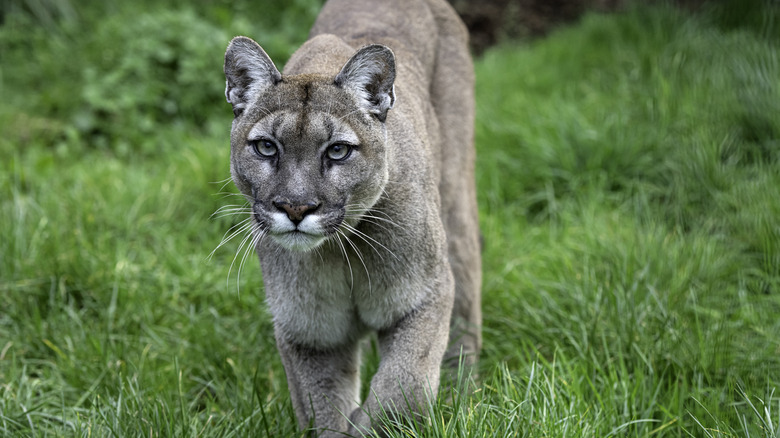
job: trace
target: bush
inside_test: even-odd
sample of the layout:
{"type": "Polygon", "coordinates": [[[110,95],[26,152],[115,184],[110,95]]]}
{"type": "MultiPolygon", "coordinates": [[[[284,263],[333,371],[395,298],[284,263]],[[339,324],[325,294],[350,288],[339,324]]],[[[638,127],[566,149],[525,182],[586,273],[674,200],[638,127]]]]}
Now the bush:
{"type": "Polygon", "coordinates": [[[297,0],[282,8],[270,2],[232,2],[228,4],[170,7],[152,4],[122,9],[121,4],[101,3],[84,5],[66,17],[44,3],[39,12],[22,7],[6,10],[0,33],[0,44],[5,68],[0,79],[5,99],[15,104],[1,107],[14,129],[9,134],[17,141],[39,140],[51,145],[66,144],[77,149],[86,146],[109,150],[120,155],[156,152],[164,142],[159,135],[161,125],[203,133],[215,126],[222,130],[229,124],[230,111],[224,98],[223,55],[230,38],[238,33],[256,37],[280,66],[304,39],[319,7],[319,0],[297,0]]]}
{"type": "Polygon", "coordinates": [[[96,137],[100,143],[132,144],[144,151],[155,150],[158,141],[153,134],[160,124],[175,125],[185,122],[190,126],[203,126],[212,113],[218,113],[224,100],[221,67],[222,54],[228,37],[226,33],[200,18],[191,10],[142,14],[137,19],[123,24],[124,17],[114,17],[100,23],[88,50],[92,57],[82,70],[84,84],[80,97],[83,104],[74,116],[75,125],[80,132],[96,137]]]}

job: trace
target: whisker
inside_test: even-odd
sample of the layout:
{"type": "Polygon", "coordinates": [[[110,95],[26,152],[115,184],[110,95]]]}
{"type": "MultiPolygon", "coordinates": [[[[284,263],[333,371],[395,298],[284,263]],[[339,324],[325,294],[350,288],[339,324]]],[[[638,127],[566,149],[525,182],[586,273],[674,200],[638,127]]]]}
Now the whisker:
{"type": "Polygon", "coordinates": [[[324,264],[324,258],[323,260],[322,254],[320,250],[320,247],[315,247],[313,250],[324,264]]]}
{"type": "Polygon", "coordinates": [[[335,239],[339,246],[348,266],[350,275],[350,291],[354,291],[354,279],[351,264],[348,255],[341,239],[344,235],[342,231],[336,228],[337,235],[337,239],[335,239]]]}
{"type": "Polygon", "coordinates": [[[213,251],[209,255],[206,259],[210,260],[216,252],[218,250],[228,242],[238,235],[251,230],[254,225],[252,222],[253,217],[249,217],[240,222],[229,229],[225,233],[221,241],[213,251]]]}
{"type": "Polygon", "coordinates": [[[216,195],[221,195],[219,199],[225,199],[231,197],[239,197],[245,199],[247,199],[245,195],[241,193],[236,193],[230,192],[222,191],[215,194],[216,195]]]}
{"type": "Polygon", "coordinates": [[[222,189],[230,182],[232,181],[232,177],[230,175],[222,180],[214,181],[211,182],[211,184],[223,184],[222,187],[222,189]]]}
{"type": "MultiPolygon", "coordinates": [[[[254,241],[256,227],[258,227],[257,223],[252,223],[247,227],[249,232],[242,240],[234,256],[229,268],[228,273],[227,284],[229,288],[229,283],[230,275],[237,259],[239,255],[244,249],[245,245],[250,241],[254,241]]],[[[244,264],[240,262],[239,269],[237,280],[237,287],[240,292],[240,267],[244,264]]]]}
{"type": "Polygon", "coordinates": [[[228,204],[220,206],[216,211],[217,212],[227,209],[239,207],[242,208],[249,208],[250,206],[248,202],[243,202],[245,203],[237,204],[228,204]]]}
{"type": "Polygon", "coordinates": [[[226,217],[232,216],[243,217],[248,215],[251,217],[252,210],[237,210],[233,211],[227,211],[219,213],[214,213],[210,219],[220,219],[226,217]]]}
{"type": "Polygon", "coordinates": [[[232,216],[236,216],[241,217],[251,213],[251,211],[236,211],[232,212],[224,212],[218,215],[217,215],[210,217],[213,219],[219,219],[232,216]]]}
{"type": "Polygon", "coordinates": [[[345,218],[353,218],[358,219],[359,222],[363,222],[371,224],[387,232],[391,232],[391,229],[384,224],[379,222],[382,218],[376,218],[372,216],[365,215],[359,216],[361,215],[346,215],[345,218]]]}
{"type": "Polygon", "coordinates": [[[228,177],[222,180],[212,182],[212,184],[222,184],[220,188],[217,193],[217,194],[221,194],[225,193],[225,190],[228,185],[232,182],[232,177],[228,177]]]}
{"type": "Polygon", "coordinates": [[[366,208],[366,206],[361,204],[349,204],[344,207],[347,212],[363,212],[363,214],[380,215],[386,220],[394,223],[391,218],[390,215],[376,208],[366,208]]]}
{"type": "Polygon", "coordinates": [[[214,212],[209,218],[222,217],[242,213],[252,213],[252,208],[247,204],[242,205],[226,205],[221,207],[214,212]]]}
{"type": "Polygon", "coordinates": [[[396,259],[400,261],[399,257],[395,255],[392,251],[383,244],[365,233],[348,224],[344,223],[342,224],[354,234],[362,239],[381,257],[383,256],[379,252],[374,246],[371,242],[372,242],[378,245],[386,251],[396,259]]]}
{"type": "Polygon", "coordinates": [[[253,250],[257,248],[257,245],[264,234],[261,229],[259,231],[259,225],[255,223],[253,228],[249,234],[254,236],[244,252],[238,268],[237,279],[237,293],[240,293],[240,279],[242,271],[246,261],[253,250]]]}
{"type": "MultiPolygon", "coordinates": [[[[353,249],[355,251],[356,255],[363,266],[367,276],[368,284],[369,296],[372,290],[371,285],[371,280],[369,271],[365,262],[362,255],[357,247],[346,234],[342,234],[347,242],[353,249]]],[[[349,228],[349,225],[345,223],[341,224],[349,228]]]]}
{"type": "Polygon", "coordinates": [[[359,205],[347,205],[345,207],[346,217],[353,218],[373,224],[387,231],[392,231],[386,227],[381,226],[380,222],[386,223],[395,227],[401,228],[401,226],[393,220],[385,213],[376,209],[372,209],[366,210],[359,205]],[[384,215],[384,217],[378,216],[378,214],[384,215]]]}

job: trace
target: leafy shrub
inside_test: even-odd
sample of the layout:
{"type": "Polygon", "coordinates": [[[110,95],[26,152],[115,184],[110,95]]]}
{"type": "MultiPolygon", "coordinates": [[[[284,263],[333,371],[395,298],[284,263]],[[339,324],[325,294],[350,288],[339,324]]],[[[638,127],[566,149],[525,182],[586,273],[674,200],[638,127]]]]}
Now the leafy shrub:
{"type": "Polygon", "coordinates": [[[221,74],[221,59],[227,39],[226,33],[197,16],[193,11],[185,10],[143,14],[128,23],[125,17],[113,17],[100,23],[88,50],[91,55],[90,62],[83,69],[84,86],[81,92],[82,107],[74,116],[75,125],[80,132],[96,137],[99,142],[131,143],[142,150],[150,151],[155,149],[159,140],[153,135],[159,124],[175,125],[188,122],[195,126],[202,126],[210,116],[222,110],[224,80],[221,74]]]}
{"type": "Polygon", "coordinates": [[[0,80],[6,105],[0,106],[0,116],[5,112],[10,125],[8,136],[17,141],[37,140],[68,148],[96,147],[122,155],[157,152],[166,141],[160,127],[164,126],[201,134],[216,126],[224,131],[230,112],[224,100],[223,54],[229,40],[234,35],[243,34],[255,37],[280,66],[306,37],[321,2],[317,0],[296,0],[282,6],[270,0],[231,2],[196,2],[191,5],[163,5],[145,1],[131,7],[122,4],[84,1],[66,17],[49,3],[42,3],[41,10],[21,7],[5,10],[0,28],[0,52],[3,56],[3,69],[0,80]]]}

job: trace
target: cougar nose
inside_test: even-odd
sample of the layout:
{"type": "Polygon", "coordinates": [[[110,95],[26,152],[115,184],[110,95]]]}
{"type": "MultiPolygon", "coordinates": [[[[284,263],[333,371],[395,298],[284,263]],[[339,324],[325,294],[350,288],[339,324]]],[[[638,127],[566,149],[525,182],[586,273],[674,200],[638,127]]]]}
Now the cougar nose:
{"type": "Polygon", "coordinates": [[[274,200],[273,205],[278,209],[285,212],[288,218],[296,225],[297,225],[303,220],[305,216],[314,211],[321,205],[321,203],[315,202],[297,203],[293,203],[287,200],[274,200]]]}

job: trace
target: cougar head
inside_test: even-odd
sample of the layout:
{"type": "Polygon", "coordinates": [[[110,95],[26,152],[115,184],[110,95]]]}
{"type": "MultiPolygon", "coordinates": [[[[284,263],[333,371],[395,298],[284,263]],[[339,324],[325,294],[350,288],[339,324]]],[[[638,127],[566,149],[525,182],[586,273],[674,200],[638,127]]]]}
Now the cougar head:
{"type": "Polygon", "coordinates": [[[231,131],[231,172],[234,183],[251,204],[253,216],[259,230],[283,247],[295,250],[312,250],[339,232],[349,232],[380,197],[388,178],[385,119],[394,102],[395,59],[391,49],[380,45],[365,46],[354,54],[335,77],[318,73],[283,76],[260,46],[248,37],[237,37],[230,42],[225,55],[226,95],[235,115],[231,131]]]}

